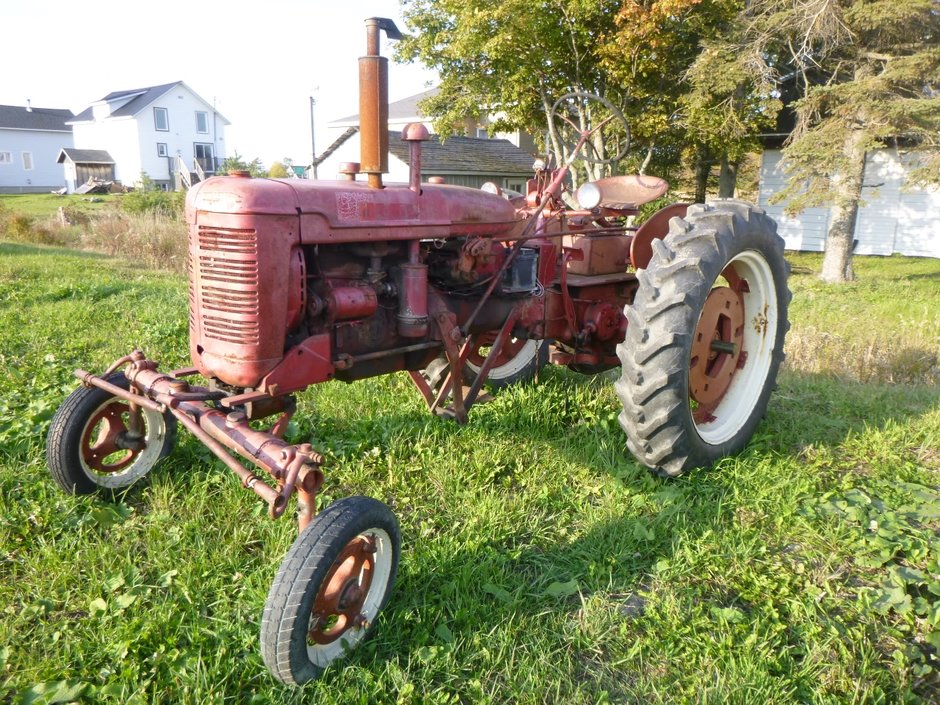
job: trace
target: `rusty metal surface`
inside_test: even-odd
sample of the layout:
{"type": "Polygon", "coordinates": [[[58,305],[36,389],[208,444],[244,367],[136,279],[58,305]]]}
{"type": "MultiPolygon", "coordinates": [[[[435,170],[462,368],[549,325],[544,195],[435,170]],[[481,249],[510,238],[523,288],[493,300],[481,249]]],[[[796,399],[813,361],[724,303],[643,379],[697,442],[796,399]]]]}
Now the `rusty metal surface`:
{"type": "Polygon", "coordinates": [[[609,274],[625,272],[630,262],[629,253],[632,237],[623,234],[594,236],[588,235],[570,235],[564,236],[564,247],[579,250],[582,254],[581,260],[569,260],[567,264],[567,270],[569,274],[585,275],[590,276],[601,274],[609,274]]]}
{"type": "MultiPolygon", "coordinates": [[[[296,306],[303,297],[296,261],[290,257],[300,240],[296,216],[247,216],[237,212],[229,214],[200,213],[197,222],[190,230],[190,352],[192,361],[205,377],[215,377],[228,384],[241,387],[256,387],[264,375],[272,370],[282,358],[292,302],[296,306]]],[[[237,179],[241,184],[259,183],[251,179],[237,179]]]]}
{"type": "Polygon", "coordinates": [[[327,301],[327,306],[330,316],[335,320],[353,320],[366,318],[374,314],[378,307],[378,299],[374,289],[367,286],[338,286],[330,289],[327,301]]]}
{"type": "Polygon", "coordinates": [[[309,642],[323,645],[332,643],[341,638],[349,629],[367,626],[361,611],[371,587],[374,572],[376,547],[374,537],[363,535],[355,538],[343,548],[326,575],[314,600],[307,638],[309,642]]]}
{"type": "Polygon", "coordinates": [[[694,332],[690,358],[689,387],[691,396],[697,405],[696,414],[703,418],[715,408],[727,392],[738,366],[744,335],[744,303],[741,294],[730,287],[716,287],[708,294],[698,323],[694,332]]]}
{"type": "Polygon", "coordinates": [[[399,310],[397,316],[399,334],[407,338],[415,338],[424,337],[428,331],[428,268],[427,264],[401,264],[401,286],[399,310]]]}
{"type": "MultiPolygon", "coordinates": [[[[360,96],[359,109],[360,131],[360,171],[372,177],[379,177],[388,171],[388,86],[388,61],[385,57],[372,55],[359,58],[359,76],[360,96]]],[[[381,188],[380,181],[372,186],[381,188]]]]}
{"type": "Polygon", "coordinates": [[[393,22],[384,18],[369,18],[366,22],[366,56],[359,58],[360,150],[360,171],[367,174],[369,188],[382,189],[382,174],[388,172],[388,60],[380,55],[380,31],[384,30],[390,39],[402,38],[393,22]]]}
{"type": "Polygon", "coordinates": [[[124,420],[124,415],[130,412],[130,404],[114,400],[99,408],[91,417],[80,440],[80,450],[86,465],[95,472],[108,473],[118,472],[132,464],[143,448],[142,443],[128,445],[124,440],[130,435],[135,435],[139,442],[143,438],[138,429],[135,433],[124,420]]]}
{"type": "Polygon", "coordinates": [[[331,345],[328,334],[319,334],[310,337],[283,353],[283,356],[268,374],[259,382],[259,389],[272,395],[283,394],[303,389],[312,384],[326,381],[332,378],[334,371],[332,362],[331,345]]]}
{"type": "Polygon", "coordinates": [[[131,390],[124,390],[82,370],[77,370],[76,375],[88,384],[99,387],[118,398],[104,405],[88,428],[82,440],[82,451],[96,468],[105,472],[117,471],[125,466],[137,450],[126,445],[118,436],[131,430],[123,419],[126,407],[138,406],[171,413],[212,452],[241,479],[244,486],[252,490],[267,502],[272,517],[280,517],[299,482],[298,492],[303,491],[304,517],[307,522],[316,505],[310,501],[322,482],[322,474],[319,469],[324,459],[307,444],[297,446],[286,443],[276,433],[251,428],[247,414],[241,411],[224,412],[208,404],[207,400],[193,401],[192,397],[202,394],[186,382],[158,371],[156,363],[146,359],[140,351],[135,351],[129,358],[126,375],[131,384],[131,390]],[[277,488],[271,487],[230,454],[225,448],[233,451],[271,475],[277,481],[277,488]],[[130,456],[112,457],[123,450],[129,450],[130,456]]]}
{"type": "Polygon", "coordinates": [[[645,269],[652,256],[652,240],[664,238],[668,232],[670,220],[674,217],[685,217],[689,204],[685,203],[675,203],[666,206],[655,213],[641,225],[634,235],[630,249],[630,259],[634,269],[645,269]]]}

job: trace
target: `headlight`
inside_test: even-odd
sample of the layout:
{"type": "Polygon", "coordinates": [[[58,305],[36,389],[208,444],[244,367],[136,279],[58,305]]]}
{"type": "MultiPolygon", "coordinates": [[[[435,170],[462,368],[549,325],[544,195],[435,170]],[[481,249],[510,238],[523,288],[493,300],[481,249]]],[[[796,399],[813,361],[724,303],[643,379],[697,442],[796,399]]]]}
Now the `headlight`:
{"type": "Polygon", "coordinates": [[[601,190],[593,181],[580,185],[576,193],[576,197],[578,202],[583,209],[591,210],[599,206],[602,197],[601,190]]]}

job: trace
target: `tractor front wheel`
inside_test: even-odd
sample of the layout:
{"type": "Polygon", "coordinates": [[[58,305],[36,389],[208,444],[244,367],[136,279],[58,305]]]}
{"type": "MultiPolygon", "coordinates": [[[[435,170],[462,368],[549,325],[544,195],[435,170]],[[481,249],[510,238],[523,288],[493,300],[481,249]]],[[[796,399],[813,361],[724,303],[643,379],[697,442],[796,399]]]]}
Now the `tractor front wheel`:
{"type": "Polygon", "coordinates": [[[317,678],[331,662],[340,658],[368,635],[389,597],[397,571],[401,540],[398,522],[385,504],[367,497],[351,497],[336,501],[315,517],[290,548],[270,589],[263,613],[260,638],[263,660],[274,676],[286,684],[300,684],[317,678]]]}
{"type": "MultiPolygon", "coordinates": [[[[128,487],[150,472],[173,448],[176,432],[176,420],[169,411],[163,414],[142,407],[135,414],[128,402],[99,388],[83,386],[75,390],[61,405],[52,420],[47,437],[46,454],[49,471],[56,482],[65,491],[74,494],[89,494],[95,491],[114,491],[128,487]]],[[[130,386],[124,374],[118,371],[107,378],[110,383],[127,390],[130,386]]]]}
{"type": "Polygon", "coordinates": [[[783,355],[784,338],[789,326],[786,313],[790,296],[787,286],[788,266],[783,257],[783,241],[776,233],[776,224],[760,209],[739,201],[722,201],[712,204],[691,206],[685,219],[673,218],[666,239],[653,241],[653,255],[647,268],[638,272],[640,286],[633,304],[624,309],[629,323],[625,340],[618,348],[623,374],[615,386],[624,408],[620,418],[630,451],[645,465],[662,475],[676,476],[694,467],[706,466],[745,447],[765,412],[783,355]]]}

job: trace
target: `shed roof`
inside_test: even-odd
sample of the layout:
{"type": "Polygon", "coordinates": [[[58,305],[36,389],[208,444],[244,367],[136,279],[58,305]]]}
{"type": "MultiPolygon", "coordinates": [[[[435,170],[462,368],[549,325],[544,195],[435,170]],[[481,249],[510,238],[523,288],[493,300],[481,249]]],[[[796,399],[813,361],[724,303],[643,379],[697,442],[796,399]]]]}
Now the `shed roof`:
{"type": "Polygon", "coordinates": [[[0,105],[0,129],[34,130],[43,131],[72,132],[72,127],[66,123],[74,117],[72,112],[67,109],[29,108],[21,106],[0,105]]]}
{"type": "MultiPolygon", "coordinates": [[[[389,103],[388,108],[389,121],[393,121],[411,118],[423,118],[427,116],[418,108],[418,103],[427,98],[435,96],[439,92],[439,88],[433,88],[418,94],[413,95],[394,102],[389,103]]],[[[359,121],[359,114],[357,113],[330,122],[331,125],[341,126],[348,123],[358,125],[359,121]]]]}
{"type": "MultiPolygon", "coordinates": [[[[421,164],[423,173],[430,175],[435,174],[460,174],[531,175],[534,157],[504,139],[486,139],[452,136],[442,143],[437,135],[432,135],[430,139],[422,143],[421,164]]],[[[389,151],[399,159],[407,163],[409,159],[409,144],[401,139],[400,132],[389,132],[389,151]]]]}
{"type": "Polygon", "coordinates": [[[88,164],[115,164],[114,160],[106,150],[65,148],[62,148],[57,158],[57,163],[62,163],[67,159],[75,163],[88,164]]]}

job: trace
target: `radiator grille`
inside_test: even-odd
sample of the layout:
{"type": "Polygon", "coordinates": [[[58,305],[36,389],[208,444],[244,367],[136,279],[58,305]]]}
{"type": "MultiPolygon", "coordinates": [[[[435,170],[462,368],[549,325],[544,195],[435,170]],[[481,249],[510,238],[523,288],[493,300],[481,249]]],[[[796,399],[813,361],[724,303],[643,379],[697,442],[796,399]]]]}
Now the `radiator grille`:
{"type": "Polygon", "coordinates": [[[259,342],[259,314],[257,233],[253,230],[222,229],[199,226],[197,231],[196,266],[198,274],[202,332],[205,337],[236,344],[253,345],[259,342]]]}

